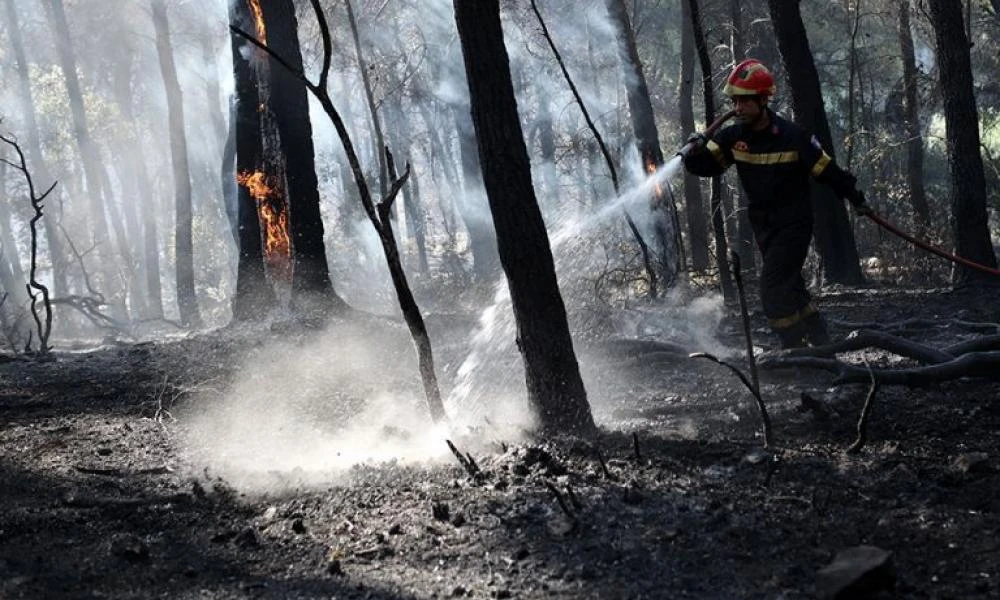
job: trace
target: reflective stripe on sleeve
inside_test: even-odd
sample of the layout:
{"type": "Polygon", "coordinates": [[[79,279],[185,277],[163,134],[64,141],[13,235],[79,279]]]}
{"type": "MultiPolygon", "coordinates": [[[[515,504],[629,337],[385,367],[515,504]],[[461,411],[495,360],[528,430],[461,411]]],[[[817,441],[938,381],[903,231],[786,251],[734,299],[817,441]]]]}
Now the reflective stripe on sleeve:
{"type": "Polygon", "coordinates": [[[708,140],[706,147],[711,153],[718,163],[724,167],[728,167],[729,166],[722,148],[713,140],[708,140]]]}
{"type": "Polygon", "coordinates": [[[813,177],[817,177],[822,174],[827,166],[831,161],[831,157],[823,151],[820,157],[811,169],[811,173],[813,177]]]}

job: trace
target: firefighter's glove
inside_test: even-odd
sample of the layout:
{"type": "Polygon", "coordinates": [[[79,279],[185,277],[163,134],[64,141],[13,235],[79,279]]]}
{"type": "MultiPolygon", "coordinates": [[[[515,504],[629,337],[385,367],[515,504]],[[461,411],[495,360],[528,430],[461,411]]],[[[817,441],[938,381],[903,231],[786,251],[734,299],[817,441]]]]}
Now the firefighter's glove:
{"type": "Polygon", "coordinates": [[[708,140],[707,136],[700,132],[695,132],[686,141],[682,154],[687,155],[692,155],[700,153],[704,149],[707,144],[708,140]]]}
{"type": "Polygon", "coordinates": [[[875,213],[873,210],[867,203],[864,193],[859,190],[855,190],[853,194],[848,198],[854,208],[855,212],[859,215],[864,216],[869,216],[875,213]]]}

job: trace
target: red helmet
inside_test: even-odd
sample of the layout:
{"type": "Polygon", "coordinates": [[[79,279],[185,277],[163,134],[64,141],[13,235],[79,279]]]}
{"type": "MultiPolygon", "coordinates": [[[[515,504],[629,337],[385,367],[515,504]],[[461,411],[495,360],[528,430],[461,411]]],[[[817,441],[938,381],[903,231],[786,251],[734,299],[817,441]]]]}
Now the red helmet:
{"type": "Polygon", "coordinates": [[[743,61],[736,65],[728,78],[723,92],[729,96],[751,95],[770,96],[774,95],[776,91],[775,81],[773,75],[760,61],[751,58],[743,61]]]}

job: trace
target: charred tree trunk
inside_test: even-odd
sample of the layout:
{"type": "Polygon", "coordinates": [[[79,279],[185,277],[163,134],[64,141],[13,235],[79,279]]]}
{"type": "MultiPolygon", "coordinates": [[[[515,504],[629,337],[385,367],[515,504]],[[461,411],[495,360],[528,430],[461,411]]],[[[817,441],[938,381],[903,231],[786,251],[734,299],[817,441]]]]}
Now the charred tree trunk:
{"type": "MultiPolygon", "coordinates": [[[[606,0],[607,9],[614,23],[622,58],[622,64],[633,133],[644,172],[653,172],[665,163],[657,131],[653,109],[644,72],[625,0],[606,0]]],[[[660,196],[652,205],[657,214],[653,217],[654,238],[656,242],[661,281],[671,282],[680,271],[681,254],[678,242],[677,210],[671,195],[664,191],[657,192],[660,196]]]]}
{"type": "MultiPolygon", "coordinates": [[[[237,189],[238,257],[236,289],[233,301],[233,320],[239,322],[259,319],[277,306],[277,296],[266,275],[262,242],[262,231],[255,199],[246,185],[240,185],[237,189]]],[[[232,43],[235,89],[235,131],[236,173],[248,173],[257,171],[263,163],[263,145],[259,107],[260,99],[256,72],[252,61],[263,60],[252,48],[246,57],[242,52],[244,44],[233,36],[232,43]]],[[[245,1],[231,3],[230,20],[234,27],[252,25],[252,19],[245,1]]]]}
{"type": "Polygon", "coordinates": [[[181,323],[188,327],[199,327],[203,324],[197,302],[194,277],[192,191],[186,139],[183,101],[173,57],[173,52],[164,0],[152,0],[151,4],[157,51],[161,73],[166,91],[175,200],[175,259],[177,300],[181,323]]]}
{"type": "MultiPolygon", "coordinates": [[[[768,0],[770,14],[784,65],[790,85],[795,116],[800,125],[815,134],[829,155],[835,158],[835,153],[817,72],[800,12],[799,0],[768,0]]],[[[845,204],[826,186],[814,184],[812,198],[815,219],[814,233],[817,249],[823,262],[824,276],[827,282],[854,285],[862,283],[863,279],[853,232],[849,222],[845,204]]]]}
{"type": "Polygon", "coordinates": [[[911,201],[914,210],[918,238],[923,236],[930,224],[930,212],[924,185],[923,176],[924,151],[920,125],[917,86],[917,75],[914,46],[910,23],[910,0],[900,0],[898,28],[903,72],[903,114],[906,137],[907,159],[907,177],[911,201]]]}
{"type": "MultiPolygon", "coordinates": [[[[752,272],[756,257],[752,228],[749,220],[748,209],[748,199],[742,185],[736,183],[735,203],[737,207],[734,248],[740,258],[741,264],[752,272]]],[[[742,0],[730,0],[729,5],[732,31],[731,40],[731,48],[734,65],[743,60],[747,53],[747,44],[744,30],[743,7],[742,0]]]]}
{"type": "MultiPolygon", "coordinates": [[[[722,200],[721,177],[717,176],[711,179],[711,211],[715,242],[715,256],[720,278],[720,284],[724,299],[728,302],[736,299],[736,292],[731,273],[728,267],[728,245],[725,228],[725,217],[723,213],[722,200]]],[[[712,77],[712,66],[702,24],[699,4],[697,0],[686,0],[689,4],[694,41],[702,73],[703,93],[706,123],[711,123],[716,119],[712,77]]]]}
{"type": "MultiPolygon", "coordinates": [[[[276,122],[285,164],[290,216],[290,229],[294,267],[293,273],[291,305],[294,310],[304,313],[342,311],[348,306],[335,292],[330,278],[324,239],[324,224],[321,216],[307,90],[301,79],[288,69],[273,63],[269,69],[270,83],[270,103],[276,122]]],[[[286,60],[293,69],[302,70],[302,58],[297,31],[297,21],[292,0],[278,0],[262,4],[271,49],[286,60]]]]}
{"type": "MultiPolygon", "coordinates": [[[[952,0],[930,0],[929,4],[937,45],[938,70],[945,114],[947,145],[952,187],[951,193],[952,225],[957,255],[995,269],[997,262],[993,249],[987,223],[985,174],[980,147],[978,112],[974,93],[969,41],[964,27],[961,6],[952,0]]],[[[953,283],[960,285],[996,280],[969,267],[957,267],[953,273],[953,283]]]]}
{"type": "Polygon", "coordinates": [[[564,304],[559,290],[549,241],[532,185],[530,165],[519,118],[501,24],[498,0],[454,0],[454,8],[461,43],[484,182],[497,234],[500,259],[508,280],[518,332],[518,344],[525,366],[529,402],[543,431],[593,434],[595,427],[573,347],[564,304]]]}
{"type": "MultiPolygon", "coordinates": [[[[687,139],[695,130],[695,122],[693,104],[695,60],[696,60],[694,34],[688,0],[681,0],[682,14],[681,57],[678,95],[679,103],[679,116],[682,138],[687,139]]],[[[692,269],[697,272],[705,271],[710,265],[706,213],[701,188],[700,178],[685,171],[683,180],[688,234],[691,253],[692,269]]]]}

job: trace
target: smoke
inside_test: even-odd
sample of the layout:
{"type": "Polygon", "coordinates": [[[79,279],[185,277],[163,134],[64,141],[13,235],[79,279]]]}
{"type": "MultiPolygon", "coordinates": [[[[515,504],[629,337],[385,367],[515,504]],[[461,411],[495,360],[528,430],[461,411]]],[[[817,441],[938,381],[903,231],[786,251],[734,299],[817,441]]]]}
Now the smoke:
{"type": "Polygon", "coordinates": [[[239,488],[251,491],[271,491],[289,486],[311,486],[331,483],[356,463],[394,460],[409,463],[439,460],[447,456],[447,430],[433,425],[429,418],[419,382],[412,345],[402,328],[387,329],[386,323],[335,326],[316,339],[297,344],[276,342],[249,351],[234,385],[221,396],[205,396],[193,398],[187,410],[176,414],[193,469],[205,469],[239,488]]]}

